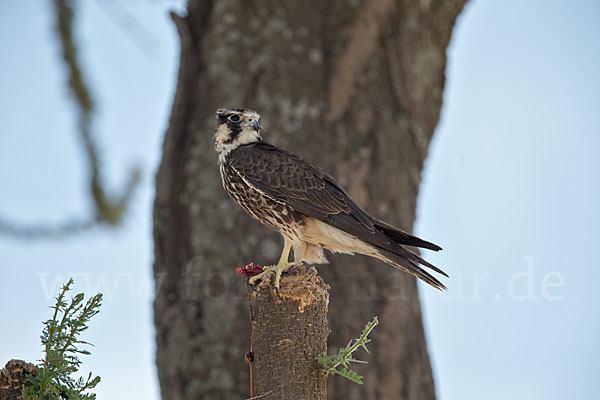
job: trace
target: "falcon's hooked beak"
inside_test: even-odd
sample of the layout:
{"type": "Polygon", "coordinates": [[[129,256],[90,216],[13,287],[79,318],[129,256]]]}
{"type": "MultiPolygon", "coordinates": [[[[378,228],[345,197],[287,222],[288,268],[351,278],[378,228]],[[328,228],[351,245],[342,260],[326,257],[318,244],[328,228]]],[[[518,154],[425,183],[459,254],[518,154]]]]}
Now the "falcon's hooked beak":
{"type": "Polygon", "coordinates": [[[254,119],[248,126],[253,129],[257,132],[259,132],[261,128],[260,124],[258,120],[254,119]]]}

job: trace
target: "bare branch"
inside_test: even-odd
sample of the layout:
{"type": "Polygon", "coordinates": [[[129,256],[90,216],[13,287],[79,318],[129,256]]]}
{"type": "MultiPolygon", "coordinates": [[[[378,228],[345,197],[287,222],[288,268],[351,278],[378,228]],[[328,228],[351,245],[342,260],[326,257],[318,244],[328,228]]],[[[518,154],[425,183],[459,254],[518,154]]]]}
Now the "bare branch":
{"type": "Polygon", "coordinates": [[[103,171],[98,151],[98,147],[92,131],[92,126],[95,107],[92,95],[83,72],[80,67],[78,56],[78,50],[73,35],[73,29],[75,17],[75,7],[74,0],[54,0],[55,12],[55,26],[61,47],[63,60],[69,75],[68,85],[78,113],[78,133],[86,155],[89,171],[89,192],[93,201],[95,211],[93,216],[79,220],[75,219],[54,225],[34,224],[28,226],[20,224],[0,216],[0,233],[6,234],[19,238],[34,238],[59,237],[82,232],[91,229],[97,224],[102,223],[114,226],[119,224],[122,220],[135,188],[140,181],[140,172],[138,168],[130,171],[127,183],[120,195],[108,195],[102,180],[103,171]]]}

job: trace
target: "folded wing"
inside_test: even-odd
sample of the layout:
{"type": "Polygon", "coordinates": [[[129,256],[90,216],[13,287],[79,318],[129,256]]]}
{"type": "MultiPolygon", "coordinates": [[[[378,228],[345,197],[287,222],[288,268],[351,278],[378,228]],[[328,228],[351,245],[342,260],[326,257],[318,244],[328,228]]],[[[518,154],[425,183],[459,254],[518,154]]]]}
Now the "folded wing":
{"type": "Polygon", "coordinates": [[[419,267],[419,263],[446,276],[444,272],[402,245],[420,247],[436,251],[441,250],[439,246],[416,237],[391,226],[370,216],[357,205],[334,179],[317,166],[293,154],[263,142],[238,147],[230,155],[227,162],[248,184],[274,200],[286,204],[301,213],[333,226],[377,248],[392,265],[399,267],[438,288],[444,288],[443,284],[419,267]]]}

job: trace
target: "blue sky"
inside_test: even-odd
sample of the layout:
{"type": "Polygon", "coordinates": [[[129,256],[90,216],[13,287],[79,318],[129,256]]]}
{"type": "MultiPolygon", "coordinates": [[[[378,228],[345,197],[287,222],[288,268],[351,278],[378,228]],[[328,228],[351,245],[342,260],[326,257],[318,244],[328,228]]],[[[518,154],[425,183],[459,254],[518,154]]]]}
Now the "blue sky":
{"type": "MultiPolygon", "coordinates": [[[[490,1],[472,0],[459,19],[450,48],[444,107],[423,175],[415,232],[444,246],[443,252],[426,256],[451,274],[446,294],[421,286],[424,314],[439,399],[591,399],[600,362],[600,323],[597,317],[600,303],[592,285],[600,279],[600,269],[591,252],[600,233],[600,218],[595,209],[600,202],[600,100],[600,45],[600,4],[594,1],[490,1]]],[[[1,333],[0,362],[13,358],[32,360],[40,358],[39,333],[59,284],[74,274],[78,289],[90,293],[104,291],[106,300],[86,336],[96,346],[83,365],[104,378],[97,390],[100,398],[159,398],[155,375],[152,315],[152,254],[151,213],[154,175],[176,80],[178,43],[167,9],[181,9],[181,1],[137,1],[127,2],[84,2],[78,33],[84,65],[98,100],[97,127],[110,187],[119,190],[129,168],[137,164],[144,172],[142,184],[124,227],[115,231],[97,230],[83,237],[57,241],[23,242],[0,236],[0,299],[5,305],[3,317],[20,330],[2,329],[1,333]],[[134,14],[138,25],[133,31],[120,28],[134,14]]],[[[86,175],[75,131],[75,118],[66,90],[48,2],[28,1],[0,2],[0,214],[22,221],[56,221],[90,212],[85,192],[86,175]]]]}

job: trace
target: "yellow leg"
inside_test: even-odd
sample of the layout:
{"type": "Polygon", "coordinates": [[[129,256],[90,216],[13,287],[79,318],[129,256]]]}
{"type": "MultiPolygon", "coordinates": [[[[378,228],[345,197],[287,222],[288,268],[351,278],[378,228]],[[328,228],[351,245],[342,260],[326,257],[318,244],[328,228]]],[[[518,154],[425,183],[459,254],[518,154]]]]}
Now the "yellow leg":
{"type": "Polygon", "coordinates": [[[291,244],[286,238],[282,253],[279,260],[277,264],[273,266],[268,266],[264,267],[263,272],[250,278],[249,283],[254,285],[258,280],[262,280],[267,274],[271,274],[273,270],[275,273],[275,285],[276,289],[279,289],[280,280],[282,273],[286,271],[290,266],[294,264],[288,262],[289,255],[291,248],[291,244]]]}
{"type": "Polygon", "coordinates": [[[283,250],[277,265],[280,266],[278,265],[288,264],[289,255],[291,248],[291,244],[286,238],[283,250]]]}

